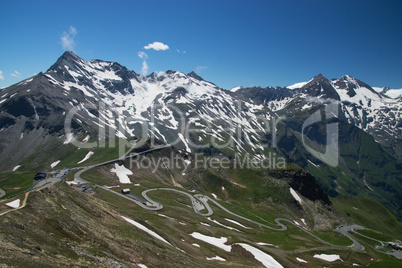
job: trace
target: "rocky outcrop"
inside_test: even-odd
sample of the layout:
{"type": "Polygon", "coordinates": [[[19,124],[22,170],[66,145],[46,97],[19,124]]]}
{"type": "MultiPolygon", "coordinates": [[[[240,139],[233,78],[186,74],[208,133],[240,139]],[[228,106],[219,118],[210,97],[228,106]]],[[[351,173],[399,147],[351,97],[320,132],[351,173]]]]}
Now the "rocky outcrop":
{"type": "Polygon", "coordinates": [[[305,197],[313,201],[321,200],[323,202],[328,205],[332,204],[329,199],[328,196],[323,189],[320,184],[316,181],[315,177],[308,172],[304,170],[295,171],[293,170],[273,170],[269,171],[269,175],[276,178],[281,178],[288,179],[288,183],[290,187],[291,187],[305,197]]]}

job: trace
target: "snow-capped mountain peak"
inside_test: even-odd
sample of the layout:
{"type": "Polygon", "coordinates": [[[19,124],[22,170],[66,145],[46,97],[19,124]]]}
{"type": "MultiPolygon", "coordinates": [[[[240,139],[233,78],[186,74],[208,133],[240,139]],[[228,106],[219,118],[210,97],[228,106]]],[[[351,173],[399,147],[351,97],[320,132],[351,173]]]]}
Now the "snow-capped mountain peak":
{"type": "MultiPolygon", "coordinates": [[[[193,73],[186,74],[178,71],[155,72],[147,76],[140,75],[115,62],[96,60],[87,61],[70,52],[65,52],[49,70],[2,90],[0,98],[0,149],[0,167],[6,170],[16,166],[29,157],[34,165],[39,157],[43,160],[49,157],[49,152],[62,148],[59,152],[81,150],[70,145],[75,139],[97,145],[106,140],[147,139],[151,137],[166,144],[173,144],[176,148],[209,156],[228,156],[234,158],[238,155],[251,155],[257,159],[271,163],[270,155],[284,156],[289,161],[307,168],[320,168],[323,159],[308,155],[309,151],[304,149],[303,135],[319,146],[325,138],[325,121],[317,127],[312,125],[305,129],[304,124],[328,103],[333,103],[340,108],[336,118],[326,119],[339,123],[339,139],[341,149],[347,146],[352,147],[341,163],[345,180],[349,183],[351,177],[360,178],[363,170],[370,164],[381,169],[384,165],[375,158],[374,154],[386,155],[387,151],[399,153],[400,158],[402,130],[402,100],[391,99],[375,91],[368,85],[353,77],[346,75],[338,79],[330,80],[321,74],[297,88],[266,87],[236,88],[230,91],[224,90],[193,73]],[[369,161],[356,168],[355,161],[368,160],[362,149],[365,145],[374,146],[369,161]],[[367,133],[371,134],[375,140],[386,146],[387,150],[375,143],[367,133]],[[37,147],[42,153],[38,154],[37,147]]],[[[377,181],[365,175],[364,182],[374,189],[382,189],[382,185],[376,185],[377,181]]],[[[386,161],[397,161],[389,155],[386,161]]],[[[323,173],[323,181],[328,179],[327,173],[323,173]]],[[[332,173],[337,179],[340,172],[332,173]]],[[[388,178],[394,178],[392,173],[388,178]]]]}
{"type": "Polygon", "coordinates": [[[309,82],[300,82],[293,84],[289,86],[287,86],[285,87],[292,90],[301,88],[305,85],[311,81],[307,81],[309,82]]]}
{"type": "Polygon", "coordinates": [[[377,92],[382,94],[390,98],[397,99],[402,98],[402,88],[400,89],[394,89],[387,87],[373,87],[373,89],[377,92]]]}
{"type": "Polygon", "coordinates": [[[243,88],[242,86],[239,86],[235,87],[229,90],[232,92],[235,92],[243,88]]]}
{"type": "MultiPolygon", "coordinates": [[[[187,123],[194,124],[203,134],[196,137],[198,143],[212,138],[217,140],[234,139],[237,150],[256,152],[261,149],[258,140],[262,140],[268,134],[266,129],[257,118],[264,117],[268,119],[278,112],[291,112],[304,111],[332,100],[339,103],[343,114],[342,119],[373,135],[378,140],[386,135],[390,141],[400,138],[401,101],[390,99],[376,92],[368,85],[348,75],[331,81],[321,74],[314,77],[309,81],[290,88],[258,87],[247,88],[237,87],[229,91],[224,90],[212,83],[206,81],[193,72],[186,74],[178,71],[170,70],[163,72],[155,72],[147,76],[140,75],[115,62],[96,60],[87,61],[70,52],[65,52],[48,70],[7,89],[0,100],[0,104],[12,101],[22,93],[26,94],[20,104],[28,107],[24,115],[45,118],[50,114],[59,114],[57,118],[63,118],[62,112],[66,113],[73,108],[80,107],[74,119],[77,125],[91,126],[90,129],[108,128],[119,137],[153,135],[163,142],[170,143],[179,137],[183,148],[191,150],[189,137],[179,136],[179,129],[185,128],[187,123]],[[139,122],[152,123],[145,134],[140,132],[139,122]],[[243,137],[237,141],[232,132],[237,128],[242,129],[243,137]],[[92,112],[100,102],[105,106],[104,110],[92,112]],[[178,113],[188,122],[179,122],[178,113]]],[[[12,114],[4,126],[8,127],[18,114],[12,114]]]]}
{"type": "Polygon", "coordinates": [[[324,76],[321,74],[319,74],[312,79],[307,83],[301,87],[299,91],[304,94],[311,97],[315,97],[319,99],[328,99],[339,100],[339,96],[333,86],[332,82],[324,76]]]}

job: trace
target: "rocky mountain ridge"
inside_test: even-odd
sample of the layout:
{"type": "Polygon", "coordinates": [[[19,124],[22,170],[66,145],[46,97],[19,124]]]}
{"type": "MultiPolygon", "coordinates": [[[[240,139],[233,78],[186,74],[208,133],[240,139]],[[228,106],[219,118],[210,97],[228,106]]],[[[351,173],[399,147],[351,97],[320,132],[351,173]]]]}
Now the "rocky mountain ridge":
{"type": "Polygon", "coordinates": [[[401,126],[402,100],[390,98],[376,91],[367,84],[347,75],[332,81],[319,74],[308,82],[291,88],[238,88],[228,91],[204,80],[194,72],[187,74],[175,71],[160,72],[142,76],[117,63],[98,60],[85,61],[72,52],[65,52],[47,71],[2,90],[0,94],[0,130],[1,170],[45,168],[66,154],[64,148],[78,143],[78,148],[85,148],[84,143],[103,140],[153,137],[157,140],[192,153],[228,157],[231,161],[250,156],[253,161],[267,161],[272,163],[283,157],[287,163],[293,162],[310,172],[319,179],[325,190],[332,195],[343,193],[354,195],[373,196],[384,203],[392,200],[388,205],[394,212],[400,210],[397,200],[401,195],[401,126]],[[339,164],[335,167],[311,154],[310,147],[317,151],[328,141],[327,124],[338,125],[337,139],[339,152],[339,164]],[[307,127],[305,122],[317,116],[321,119],[307,127]],[[325,110],[329,103],[337,108],[329,112],[325,110]]]}

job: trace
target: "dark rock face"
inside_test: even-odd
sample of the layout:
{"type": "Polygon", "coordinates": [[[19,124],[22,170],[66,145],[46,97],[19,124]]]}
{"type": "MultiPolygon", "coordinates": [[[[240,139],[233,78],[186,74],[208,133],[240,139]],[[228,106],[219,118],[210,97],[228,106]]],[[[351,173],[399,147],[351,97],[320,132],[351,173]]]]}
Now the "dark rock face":
{"type": "Polygon", "coordinates": [[[289,184],[292,188],[299,192],[304,196],[308,198],[313,201],[320,200],[329,205],[331,204],[331,203],[327,195],[322,188],[317,182],[314,176],[313,176],[309,173],[306,171],[298,171],[293,175],[292,179],[289,184]]]}
{"type": "Polygon", "coordinates": [[[285,178],[289,179],[288,185],[301,194],[305,197],[313,201],[317,201],[319,200],[323,202],[328,205],[332,204],[329,199],[328,196],[320,185],[319,185],[314,176],[313,176],[308,172],[304,170],[297,171],[285,170],[281,170],[277,171],[270,171],[270,176],[277,178],[285,178]]]}
{"type": "Polygon", "coordinates": [[[5,129],[15,124],[16,122],[16,120],[10,117],[6,117],[2,116],[1,118],[0,116],[0,129],[5,129]]]}
{"type": "Polygon", "coordinates": [[[25,98],[20,98],[16,99],[13,99],[8,102],[5,103],[2,108],[2,111],[6,112],[16,117],[22,116],[29,117],[35,115],[35,111],[31,103],[25,98]]]}
{"type": "Polygon", "coordinates": [[[200,81],[203,81],[203,78],[198,75],[193,71],[187,74],[187,75],[196,79],[200,81]]]}
{"type": "Polygon", "coordinates": [[[329,99],[340,100],[340,98],[338,94],[331,84],[330,80],[329,80],[321,74],[320,74],[315,77],[314,77],[312,81],[305,85],[301,88],[301,92],[302,92],[309,95],[309,96],[316,97],[323,99],[329,99]]]}
{"type": "Polygon", "coordinates": [[[265,104],[271,101],[276,100],[281,100],[285,98],[285,97],[289,97],[292,96],[292,91],[286,88],[276,87],[277,88],[271,87],[262,88],[258,87],[253,87],[251,88],[242,88],[233,93],[231,94],[233,94],[239,98],[246,101],[250,99],[251,99],[257,104],[265,104]]]}

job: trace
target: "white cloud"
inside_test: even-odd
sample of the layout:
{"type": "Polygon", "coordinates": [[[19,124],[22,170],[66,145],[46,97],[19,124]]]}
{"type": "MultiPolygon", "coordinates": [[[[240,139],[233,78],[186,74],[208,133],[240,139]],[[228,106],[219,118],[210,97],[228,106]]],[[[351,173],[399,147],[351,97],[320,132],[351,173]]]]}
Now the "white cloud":
{"type": "Polygon", "coordinates": [[[142,59],[146,60],[148,57],[148,56],[145,52],[141,51],[139,51],[138,54],[138,56],[142,59]]]}
{"type": "Polygon", "coordinates": [[[197,74],[198,73],[202,71],[203,70],[207,69],[207,66],[197,66],[196,69],[197,74]]]}
{"type": "Polygon", "coordinates": [[[71,35],[75,36],[77,33],[77,31],[75,27],[71,26],[70,27],[69,31],[70,29],[70,35],[71,35]]]}
{"type": "Polygon", "coordinates": [[[0,70],[0,80],[4,80],[3,72],[0,70]]]}
{"type": "Polygon", "coordinates": [[[146,61],[144,60],[143,62],[141,71],[142,75],[146,76],[148,72],[149,68],[149,67],[146,61]]]}
{"type": "Polygon", "coordinates": [[[11,76],[16,77],[17,77],[17,78],[21,76],[21,72],[20,74],[16,69],[14,72],[14,73],[11,74],[11,76]]]}
{"type": "Polygon", "coordinates": [[[179,53],[181,53],[185,54],[187,52],[185,51],[181,51],[178,49],[175,50],[179,53]]]}
{"type": "Polygon", "coordinates": [[[146,76],[148,72],[149,68],[149,67],[146,61],[148,59],[148,55],[144,52],[143,51],[139,51],[138,54],[139,58],[144,60],[143,61],[141,71],[142,75],[146,76]]]}
{"type": "Polygon", "coordinates": [[[164,50],[170,49],[169,48],[169,46],[160,42],[153,42],[152,44],[148,44],[148,45],[143,47],[146,49],[153,49],[157,51],[164,50]]]}
{"type": "Polygon", "coordinates": [[[74,50],[75,42],[75,40],[74,39],[77,33],[77,29],[72,26],[71,25],[68,32],[64,31],[63,34],[60,38],[63,50],[74,50]]]}

